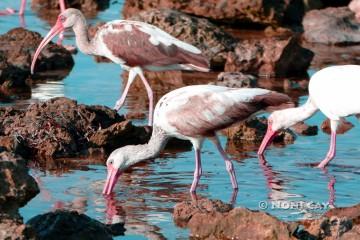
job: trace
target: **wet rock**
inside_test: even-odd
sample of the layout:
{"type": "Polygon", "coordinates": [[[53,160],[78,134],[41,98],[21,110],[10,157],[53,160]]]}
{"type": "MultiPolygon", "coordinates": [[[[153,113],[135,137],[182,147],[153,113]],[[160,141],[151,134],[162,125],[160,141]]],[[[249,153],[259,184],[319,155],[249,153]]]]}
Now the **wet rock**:
{"type": "Polygon", "coordinates": [[[311,42],[329,44],[352,44],[360,42],[360,35],[358,34],[360,27],[355,18],[355,14],[347,7],[342,7],[338,8],[328,8],[320,10],[313,10],[308,12],[305,16],[303,21],[304,31],[304,37],[306,41],[311,42]]]}
{"type": "MultiPolygon", "coordinates": [[[[260,118],[255,118],[235,124],[235,125],[222,131],[222,133],[228,137],[230,141],[232,141],[236,145],[241,145],[249,143],[260,143],[264,137],[266,133],[267,127],[267,120],[264,116],[260,118]]],[[[274,138],[273,142],[276,143],[286,144],[290,144],[294,142],[296,138],[295,134],[291,130],[287,129],[282,131],[274,138]]]]}
{"type": "Polygon", "coordinates": [[[15,156],[15,155],[6,151],[0,152],[0,212],[13,212],[12,208],[17,210],[17,209],[25,205],[25,204],[39,193],[39,189],[35,181],[28,173],[25,160],[15,156]]]}
{"type": "MultiPolygon", "coordinates": [[[[337,130],[337,134],[343,134],[345,133],[354,127],[354,125],[350,122],[344,119],[342,119],[339,123],[337,130]]],[[[322,131],[328,134],[331,134],[330,121],[331,120],[327,119],[322,123],[321,127],[322,131]]]]}
{"type": "MultiPolygon", "coordinates": [[[[107,9],[110,4],[110,0],[65,0],[65,4],[66,8],[75,8],[81,10],[84,15],[88,18],[95,17],[99,11],[103,11],[107,9]]],[[[59,0],[31,0],[31,6],[34,11],[38,13],[39,17],[48,21],[54,24],[57,17],[60,12],[59,0]]]]}
{"type": "MultiPolygon", "coordinates": [[[[66,98],[54,98],[45,102],[31,105],[25,110],[15,110],[11,108],[0,108],[0,137],[5,139],[2,143],[6,143],[6,136],[7,141],[11,143],[11,138],[20,139],[22,146],[26,147],[31,153],[31,155],[27,154],[23,157],[31,156],[40,160],[48,158],[59,158],[81,156],[88,156],[89,152],[89,148],[102,148],[106,151],[110,151],[114,148],[129,144],[139,144],[147,141],[150,134],[145,132],[142,128],[133,126],[128,122],[120,123],[125,120],[113,110],[102,106],[87,106],[66,98]]],[[[92,153],[101,151],[92,149],[92,153]]]]}
{"type": "Polygon", "coordinates": [[[240,72],[222,72],[218,75],[217,82],[214,84],[222,86],[240,88],[244,87],[249,88],[256,87],[256,77],[252,76],[253,75],[244,74],[240,72]]]}
{"type": "Polygon", "coordinates": [[[280,77],[293,76],[303,76],[307,74],[307,70],[314,55],[313,52],[300,46],[297,37],[292,37],[284,39],[279,39],[274,37],[272,38],[256,39],[240,41],[233,52],[229,52],[225,66],[225,71],[234,72],[240,72],[266,76],[276,76],[280,77]]]}
{"type": "Polygon", "coordinates": [[[278,25],[283,23],[292,24],[301,24],[301,20],[304,13],[305,6],[303,1],[271,1],[249,0],[213,1],[201,0],[198,1],[190,0],[179,1],[175,0],[144,0],[140,1],[134,0],[126,0],[123,10],[123,15],[128,18],[138,13],[139,11],[164,8],[176,10],[200,17],[204,17],[223,23],[268,25],[278,25]]]}
{"type": "Polygon", "coordinates": [[[206,19],[198,18],[173,10],[166,9],[160,10],[155,9],[152,10],[141,12],[139,14],[131,16],[130,20],[143,21],[156,26],[173,36],[179,39],[195,46],[202,50],[203,54],[210,60],[211,68],[218,68],[222,69],[225,63],[228,51],[230,51],[234,49],[236,41],[232,36],[206,19]]]}
{"type": "Polygon", "coordinates": [[[19,214],[18,209],[24,205],[39,193],[39,189],[34,179],[28,174],[28,170],[26,166],[26,162],[22,159],[2,149],[0,152],[0,222],[0,239],[34,239],[34,233],[28,227],[23,224],[21,216],[19,214]]]}
{"type": "Polygon", "coordinates": [[[202,200],[202,202],[183,202],[175,206],[173,215],[176,223],[180,220],[181,224],[182,224],[190,229],[190,236],[199,239],[291,239],[292,231],[296,228],[297,224],[290,224],[283,222],[272,216],[264,212],[254,211],[244,208],[235,208],[233,209],[220,201],[210,200],[202,200]]]}
{"type": "Polygon", "coordinates": [[[312,126],[310,126],[303,122],[300,122],[290,128],[296,133],[300,135],[313,136],[317,135],[318,133],[318,127],[316,125],[312,126]]]}
{"type": "Polygon", "coordinates": [[[15,93],[24,92],[30,92],[31,81],[49,78],[54,79],[61,79],[66,76],[74,65],[73,59],[70,53],[62,47],[52,43],[40,54],[37,62],[35,75],[30,75],[30,69],[31,61],[37,47],[42,40],[40,34],[21,28],[15,28],[0,36],[0,92],[6,92],[6,90],[10,90],[15,93]],[[56,70],[56,74],[47,72],[51,70],[52,71],[56,70]]]}
{"type": "Polygon", "coordinates": [[[62,239],[71,240],[85,239],[90,240],[94,239],[99,240],[105,240],[112,239],[111,232],[104,224],[83,214],[79,214],[78,212],[74,211],[64,211],[59,210],[47,213],[34,217],[27,222],[36,232],[38,236],[38,239],[51,239],[58,240],[62,239]]]}
{"type": "Polygon", "coordinates": [[[144,119],[146,118],[146,114],[142,112],[128,112],[130,113],[126,113],[124,117],[126,117],[124,118],[128,120],[133,119],[144,119]]]}
{"type": "Polygon", "coordinates": [[[178,226],[185,227],[194,215],[198,214],[211,212],[214,211],[222,213],[228,212],[233,208],[231,204],[226,204],[219,200],[214,200],[203,198],[205,199],[197,200],[196,203],[189,201],[182,202],[175,205],[174,209],[173,216],[175,222],[178,226]]]}
{"type": "Polygon", "coordinates": [[[121,146],[132,144],[139,144],[139,142],[143,143],[147,142],[151,135],[151,131],[148,131],[144,128],[137,127],[133,125],[130,121],[122,121],[124,122],[115,123],[109,127],[105,129],[100,130],[96,132],[90,137],[89,142],[93,145],[97,147],[103,147],[109,152],[121,146]]]}

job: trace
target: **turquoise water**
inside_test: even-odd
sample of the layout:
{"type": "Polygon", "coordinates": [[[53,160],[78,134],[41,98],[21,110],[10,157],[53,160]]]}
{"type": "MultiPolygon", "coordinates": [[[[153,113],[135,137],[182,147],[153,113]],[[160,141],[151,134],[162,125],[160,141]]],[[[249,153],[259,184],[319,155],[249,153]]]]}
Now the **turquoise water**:
{"type": "MultiPolygon", "coordinates": [[[[87,161],[78,159],[76,169],[59,169],[55,171],[43,171],[32,166],[31,173],[39,182],[41,193],[20,210],[25,221],[36,215],[58,208],[75,209],[105,223],[125,221],[127,230],[124,236],[118,239],[187,239],[188,231],[175,226],[172,219],[172,211],[175,204],[190,198],[188,191],[193,178],[194,158],[192,151],[168,151],[156,159],[134,167],[122,176],[115,189],[115,194],[106,200],[101,193],[106,175],[105,165],[87,165],[87,161]]],[[[319,130],[319,135],[310,137],[299,136],[294,144],[283,148],[271,147],[266,153],[267,164],[261,164],[254,151],[249,151],[245,154],[232,152],[239,185],[239,191],[234,205],[259,210],[259,204],[268,204],[266,211],[284,220],[294,220],[304,218],[315,217],[327,209],[289,209],[271,208],[272,202],[281,200],[284,208],[291,202],[323,203],[334,202],[335,206],[348,206],[359,202],[360,198],[359,186],[360,158],[358,122],[353,118],[349,118],[356,126],[344,135],[339,135],[337,156],[326,173],[309,165],[319,161],[326,155],[330,137],[319,130]],[[327,186],[335,181],[332,189],[327,186]]],[[[96,63],[91,57],[78,53],[75,57],[75,65],[69,76],[62,81],[41,83],[33,87],[32,98],[28,100],[16,101],[10,104],[27,104],[31,102],[44,100],[57,96],[65,96],[86,104],[101,104],[112,107],[119,96],[122,82],[120,65],[104,63],[96,63]]],[[[204,173],[198,191],[198,196],[222,200],[228,203],[232,196],[231,184],[223,162],[211,142],[206,141],[202,152],[204,173]]],[[[121,113],[126,113],[129,109],[144,112],[148,111],[143,101],[147,99],[144,91],[133,91],[121,113]]],[[[26,13],[26,23],[28,28],[45,35],[50,28],[48,23],[36,17],[28,6],[26,13]]],[[[89,19],[91,23],[119,18],[122,2],[117,1],[108,10],[99,13],[95,19],[89,19]]],[[[19,26],[18,16],[0,17],[0,34],[10,29],[19,26]]],[[[164,81],[154,86],[158,95],[177,86],[172,83],[168,84],[164,81]]],[[[325,118],[321,113],[317,114],[306,122],[310,124],[320,125],[325,118]]],[[[18,9],[16,1],[5,0],[1,2],[0,7],[11,6],[18,9]]],[[[74,44],[74,35],[70,32],[66,34],[66,44],[74,44]]],[[[306,101],[307,95],[300,98],[301,103],[306,101]]],[[[222,137],[222,144],[226,145],[226,138],[222,137]]],[[[145,121],[137,121],[139,125],[145,121]]]]}

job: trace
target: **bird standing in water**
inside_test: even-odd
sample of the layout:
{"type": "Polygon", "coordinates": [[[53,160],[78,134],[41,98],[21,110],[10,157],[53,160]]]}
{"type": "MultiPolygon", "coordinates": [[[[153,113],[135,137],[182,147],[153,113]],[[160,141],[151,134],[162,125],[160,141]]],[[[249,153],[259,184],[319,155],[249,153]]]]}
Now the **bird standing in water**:
{"type": "Polygon", "coordinates": [[[194,85],[177,89],[168,93],[161,98],[155,107],[153,130],[152,135],[148,143],[143,145],[130,145],[114,150],[109,157],[107,161],[107,167],[108,173],[106,182],[103,190],[103,194],[110,194],[122,172],[131,166],[139,162],[156,157],[165,146],[170,137],[174,137],[191,141],[195,151],[195,165],[194,178],[189,192],[195,192],[200,178],[202,174],[201,155],[201,149],[204,139],[208,138],[214,143],[224,160],[234,189],[238,188],[237,182],[232,162],[227,156],[221,145],[216,132],[235,123],[247,119],[262,110],[272,110],[290,102],[290,98],[286,95],[264,89],[256,88],[231,88],[219,86],[207,85],[194,85]]]}
{"type": "Polygon", "coordinates": [[[274,137],[279,130],[290,127],[301,121],[308,119],[319,110],[330,119],[331,135],[330,148],[325,158],[319,163],[318,167],[323,168],[335,157],[336,151],[336,131],[340,120],[345,117],[352,115],[359,117],[360,111],[360,96],[359,92],[360,86],[360,65],[342,65],[325,68],[315,73],[311,78],[309,84],[309,97],[306,103],[299,107],[275,111],[268,117],[268,127],[267,132],[258,151],[258,154],[263,154],[266,148],[271,142],[274,137]]]}
{"type": "Polygon", "coordinates": [[[129,89],[136,76],[139,75],[146,88],[149,100],[149,125],[152,125],[153,119],[153,92],[143,73],[143,69],[151,71],[180,70],[192,70],[205,72],[209,71],[209,62],[201,53],[199,49],[175,38],[158,28],[152,25],[146,23],[134,21],[122,20],[111,21],[100,27],[93,39],[89,40],[86,21],[82,13],[76,9],[69,8],[59,15],[57,22],[40,44],[34,55],[30,70],[33,72],[36,60],[41,51],[51,39],[66,28],[72,28],[75,33],[77,46],[84,54],[104,56],[108,58],[114,62],[121,65],[124,69],[129,71],[129,77],[123,93],[120,99],[116,102],[115,109],[118,110],[122,107],[129,89]]]}

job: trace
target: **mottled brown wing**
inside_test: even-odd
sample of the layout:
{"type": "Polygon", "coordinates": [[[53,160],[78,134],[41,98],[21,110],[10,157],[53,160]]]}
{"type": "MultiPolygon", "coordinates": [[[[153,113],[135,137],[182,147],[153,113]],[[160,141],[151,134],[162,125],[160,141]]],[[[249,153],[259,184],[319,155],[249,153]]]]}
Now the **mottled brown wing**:
{"type": "Polygon", "coordinates": [[[151,36],[147,33],[140,30],[136,25],[132,25],[131,31],[121,30],[122,25],[117,26],[117,31],[108,31],[102,35],[104,43],[114,56],[124,60],[126,65],[133,67],[134,66],[166,66],[176,64],[193,64],[202,67],[207,68],[208,66],[206,59],[199,54],[195,54],[184,50],[173,44],[168,46],[160,42],[159,44],[155,45],[149,40],[151,36]]]}
{"type": "Polygon", "coordinates": [[[170,125],[176,128],[178,132],[186,136],[210,136],[214,135],[214,132],[232,125],[236,122],[246,119],[259,110],[258,104],[238,102],[235,102],[231,99],[222,97],[220,102],[215,93],[207,93],[205,94],[200,94],[196,96],[191,96],[188,101],[177,108],[167,113],[167,118],[170,125]]]}

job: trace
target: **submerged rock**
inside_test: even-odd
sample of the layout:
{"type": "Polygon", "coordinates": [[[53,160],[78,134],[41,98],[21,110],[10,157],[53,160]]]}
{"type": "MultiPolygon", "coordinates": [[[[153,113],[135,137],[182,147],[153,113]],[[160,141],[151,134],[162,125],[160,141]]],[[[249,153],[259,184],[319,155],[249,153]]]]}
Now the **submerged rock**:
{"type": "Polygon", "coordinates": [[[318,127],[316,125],[312,126],[310,126],[303,122],[300,122],[291,127],[291,128],[294,132],[300,135],[311,136],[317,135],[318,133],[318,127]]]}
{"type": "Polygon", "coordinates": [[[244,40],[239,42],[234,51],[228,54],[225,66],[225,71],[234,72],[240,72],[266,76],[276,76],[280,77],[293,76],[303,76],[307,74],[307,70],[314,55],[313,52],[300,46],[299,42],[297,37],[291,37],[283,39],[273,37],[271,38],[244,40]]]}
{"type": "Polygon", "coordinates": [[[34,233],[27,226],[23,224],[21,216],[19,214],[18,209],[23,206],[39,193],[39,189],[35,181],[28,173],[25,160],[18,157],[11,153],[2,150],[0,152],[0,226],[0,239],[35,239],[34,233]]]}
{"type": "Polygon", "coordinates": [[[183,202],[176,205],[173,213],[175,223],[181,222],[181,226],[190,228],[190,236],[199,239],[291,239],[292,231],[296,228],[290,224],[283,222],[272,216],[266,213],[258,211],[254,211],[244,208],[234,208],[217,200],[210,200],[204,199],[200,201],[188,202],[183,202]]]}
{"type": "Polygon", "coordinates": [[[232,36],[206,19],[194,17],[178,11],[166,9],[159,10],[155,9],[152,10],[141,12],[139,14],[131,16],[130,20],[143,21],[156,26],[178,39],[198,47],[209,60],[210,60],[211,68],[223,68],[226,59],[227,53],[235,48],[236,41],[232,36]]]}
{"type": "MultiPolygon", "coordinates": [[[[354,125],[350,122],[344,119],[343,119],[339,122],[337,130],[337,134],[343,134],[345,133],[354,127],[354,125]]],[[[328,134],[331,134],[330,121],[331,120],[327,119],[322,123],[321,127],[322,131],[328,134]]]]}
{"type": "Polygon", "coordinates": [[[40,160],[48,158],[58,158],[82,156],[88,156],[90,148],[104,149],[106,153],[116,147],[120,147],[127,144],[135,144],[144,143],[148,140],[150,133],[147,133],[143,128],[133,126],[128,122],[123,122],[124,118],[115,111],[103,106],[89,106],[77,103],[76,101],[65,98],[54,98],[48,101],[31,105],[25,110],[15,110],[10,107],[0,108],[0,144],[12,151],[16,150],[16,145],[18,153],[24,152],[28,153],[23,157],[36,157],[40,160]],[[10,141],[19,141],[20,145],[10,141]]]}
{"type": "Polygon", "coordinates": [[[359,34],[360,26],[355,18],[355,14],[347,7],[341,7],[337,8],[329,8],[318,10],[313,10],[308,12],[305,16],[303,21],[304,31],[304,37],[306,41],[311,42],[329,44],[352,44],[360,42],[360,36],[359,34]]]}
{"type": "MultiPolygon", "coordinates": [[[[64,239],[69,240],[79,240],[83,239],[90,240],[108,240],[112,239],[111,230],[105,225],[100,222],[85,215],[79,213],[75,211],[68,211],[56,210],[58,211],[46,213],[32,218],[26,223],[32,227],[37,234],[39,240],[51,239],[56,240],[64,239]]],[[[126,230],[123,228],[123,232],[126,230]]]]}
{"type": "Polygon", "coordinates": [[[61,79],[66,76],[74,65],[73,59],[70,53],[62,47],[52,43],[49,43],[48,47],[42,51],[36,64],[36,70],[34,75],[30,75],[30,69],[31,61],[36,49],[42,40],[40,34],[21,28],[15,28],[0,36],[0,92],[4,92],[11,91],[16,93],[25,91],[30,92],[30,85],[33,80],[44,79],[48,78],[55,79],[61,79]],[[46,74],[45,71],[53,71],[56,70],[56,74],[50,73],[46,74]]]}
{"type": "MultiPolygon", "coordinates": [[[[231,141],[236,145],[241,145],[249,143],[250,144],[256,143],[260,143],[264,137],[266,133],[267,127],[267,120],[264,116],[260,118],[255,118],[244,121],[222,131],[222,133],[226,135],[229,139],[231,141]]],[[[279,134],[275,137],[273,141],[274,143],[289,144],[293,143],[297,137],[291,130],[287,129],[279,132],[279,134]]]]}
{"type": "Polygon", "coordinates": [[[256,86],[256,81],[257,81],[256,77],[252,76],[253,75],[244,74],[240,72],[222,72],[218,75],[217,80],[218,81],[214,83],[217,85],[229,87],[241,88],[244,87],[251,88],[256,86]]]}
{"type": "Polygon", "coordinates": [[[228,1],[200,0],[196,1],[192,0],[185,0],[181,1],[173,0],[144,0],[140,1],[134,0],[126,0],[123,10],[123,14],[125,18],[129,18],[140,11],[163,8],[176,10],[200,17],[205,17],[217,22],[228,23],[234,23],[268,25],[278,25],[283,23],[290,24],[301,24],[301,20],[304,13],[305,4],[301,1],[273,1],[251,0],[236,0],[228,1]]]}

